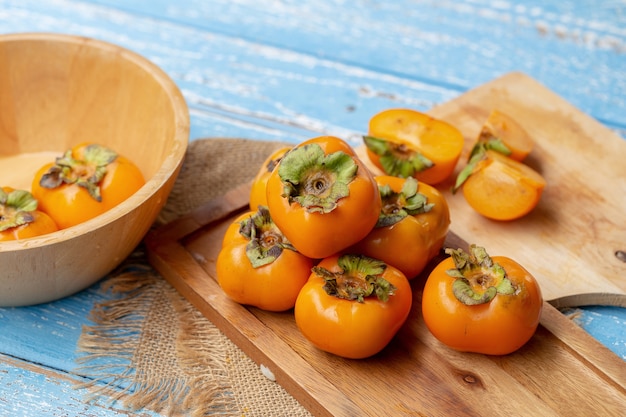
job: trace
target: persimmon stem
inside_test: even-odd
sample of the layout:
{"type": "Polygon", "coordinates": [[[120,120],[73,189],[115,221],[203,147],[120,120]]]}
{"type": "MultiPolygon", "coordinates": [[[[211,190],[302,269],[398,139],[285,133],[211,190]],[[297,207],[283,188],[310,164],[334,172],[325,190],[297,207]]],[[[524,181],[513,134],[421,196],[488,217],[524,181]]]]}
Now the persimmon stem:
{"type": "Polygon", "coordinates": [[[394,293],[397,288],[382,276],[387,266],[384,262],[379,260],[360,255],[347,254],[339,257],[338,264],[341,269],[339,272],[333,272],[321,267],[314,267],[313,272],[325,280],[324,289],[329,295],[348,300],[351,300],[363,303],[366,297],[375,295],[380,300],[386,302],[394,293]]]}
{"type": "Polygon", "coordinates": [[[498,264],[493,261],[484,248],[474,245],[470,245],[470,250],[468,254],[461,249],[456,250],[448,248],[444,251],[451,256],[455,265],[455,269],[446,270],[446,273],[455,279],[452,287],[453,293],[458,300],[466,305],[476,305],[488,303],[494,299],[498,294],[507,295],[515,294],[516,289],[513,284],[508,278],[505,270],[498,264]]]}
{"type": "Polygon", "coordinates": [[[473,174],[477,164],[486,157],[488,150],[492,150],[507,156],[511,154],[511,151],[501,139],[493,137],[481,138],[474,146],[471,151],[466,165],[460,172],[457,177],[454,185],[452,188],[452,194],[456,193],[466,180],[473,174]]]}
{"type": "Polygon", "coordinates": [[[30,192],[23,190],[14,190],[7,192],[0,188],[0,232],[19,226],[33,222],[35,220],[32,212],[36,210],[39,205],[37,201],[30,192]]]}
{"type": "Polygon", "coordinates": [[[100,183],[106,174],[108,165],[116,160],[118,156],[113,150],[97,144],[91,144],[84,147],[83,159],[79,160],[74,158],[71,150],[66,151],[63,156],[56,158],[55,163],[40,179],[40,185],[44,188],[53,189],[65,184],[76,184],[86,189],[92,198],[99,202],[103,201],[102,200],[100,189],[100,183]]]}
{"type": "Polygon", "coordinates": [[[276,260],[282,253],[284,249],[296,251],[295,249],[274,223],[266,206],[259,206],[257,212],[241,222],[239,232],[243,236],[249,241],[246,247],[246,254],[252,265],[255,268],[270,264],[276,260]]]}
{"type": "Polygon", "coordinates": [[[431,210],[434,204],[428,203],[425,195],[418,192],[419,183],[414,177],[408,177],[404,183],[402,189],[399,193],[393,191],[389,185],[379,186],[379,191],[382,202],[382,209],[377,223],[375,227],[386,227],[397,223],[408,216],[412,216],[421,213],[425,213],[431,210]]]}
{"type": "Polygon", "coordinates": [[[357,174],[358,166],[352,157],[344,152],[339,151],[326,155],[321,147],[317,144],[308,144],[296,148],[286,154],[282,159],[278,167],[278,173],[283,185],[283,197],[288,199],[290,203],[297,203],[310,212],[328,213],[336,208],[339,200],[350,195],[349,185],[357,174]]]}

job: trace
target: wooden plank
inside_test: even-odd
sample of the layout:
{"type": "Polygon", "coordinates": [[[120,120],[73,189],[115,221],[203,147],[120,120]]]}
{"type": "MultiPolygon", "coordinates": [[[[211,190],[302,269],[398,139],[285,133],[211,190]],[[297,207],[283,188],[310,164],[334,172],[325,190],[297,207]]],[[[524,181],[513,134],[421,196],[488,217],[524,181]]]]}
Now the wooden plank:
{"type": "MultiPolygon", "coordinates": [[[[148,10],[152,17],[256,42],[341,63],[357,63],[363,68],[379,72],[382,77],[391,74],[407,79],[420,80],[434,86],[446,86],[460,93],[511,71],[522,71],[540,80],[552,90],[597,119],[621,129],[625,134],[626,92],[622,70],[626,38],[623,31],[626,22],[620,4],[606,2],[599,7],[586,7],[576,0],[510,3],[481,0],[447,2],[400,0],[373,4],[365,0],[342,2],[327,0],[305,1],[296,3],[216,0],[209,2],[198,0],[183,0],[173,5],[166,0],[143,0],[130,3],[123,0],[106,0],[101,3],[129,12],[143,14],[148,10]]],[[[378,89],[375,85],[363,85],[362,97],[395,93],[378,89]]],[[[411,106],[423,109],[432,108],[421,94],[412,96],[411,106]]],[[[409,98],[403,94],[394,98],[401,100],[409,98]]],[[[327,120],[337,117],[329,113],[327,120]]]]}
{"type": "Polygon", "coordinates": [[[73,296],[55,302],[26,307],[14,308],[0,308],[0,353],[26,361],[39,364],[64,372],[70,372],[76,368],[76,359],[78,355],[76,348],[83,326],[91,324],[89,320],[89,314],[94,304],[104,300],[110,295],[99,292],[99,283],[73,296]]]}
{"type": "Polygon", "coordinates": [[[356,65],[344,64],[303,53],[209,31],[200,28],[128,13],[110,8],[61,0],[52,4],[27,0],[5,10],[12,17],[3,22],[3,31],[18,31],[31,28],[65,32],[70,28],[73,33],[109,41],[139,53],[159,65],[178,85],[191,109],[192,116],[198,115],[202,125],[191,124],[192,133],[203,131],[202,136],[235,136],[261,139],[278,138],[295,143],[314,135],[330,133],[352,140],[355,133],[363,130],[369,117],[380,108],[399,103],[412,106],[428,107],[456,96],[460,91],[448,86],[434,86],[424,82],[368,70],[356,65]],[[215,125],[207,123],[205,117],[220,122],[215,125]]]}
{"type": "MultiPolygon", "coordinates": [[[[258,56],[254,50],[259,43],[278,45],[277,40],[301,42],[301,37],[275,33],[264,24],[276,16],[287,26],[298,9],[288,9],[283,16],[276,10],[259,11],[256,4],[217,2],[222,7],[242,7],[240,16],[247,16],[249,25],[242,27],[238,20],[231,18],[230,27],[188,30],[172,23],[176,11],[200,21],[215,18],[226,24],[231,13],[203,13],[205,5],[151,3],[146,6],[155,15],[147,16],[145,7],[135,14],[73,1],[56,1],[52,3],[19,0],[2,3],[2,31],[46,30],[68,31],[101,38],[131,47],[159,63],[183,86],[192,107],[192,137],[225,136],[296,140],[314,132],[330,132],[361,131],[372,110],[398,104],[413,104],[422,109],[453,96],[455,89],[448,87],[438,100],[424,94],[427,83],[403,83],[402,77],[386,77],[390,84],[379,84],[376,77],[388,75],[380,71],[373,77],[361,77],[358,64],[342,67],[351,71],[336,71],[315,79],[313,70],[307,72],[306,67],[320,62],[326,72],[333,66],[327,61],[304,60],[303,69],[287,62],[315,54],[316,48],[298,49],[302,54],[284,53],[284,62],[277,58],[283,49],[259,49],[258,56]],[[300,95],[299,82],[287,83],[280,80],[300,76],[305,80],[335,85],[334,77],[352,79],[353,88],[332,93],[332,88],[317,96],[315,85],[300,95]],[[248,43],[234,36],[219,36],[237,30],[249,30],[248,43]],[[232,51],[232,66],[213,58],[232,51]],[[236,79],[229,94],[221,88],[236,79]],[[273,57],[264,63],[258,58],[271,52],[273,57]],[[274,88],[262,85],[268,80],[278,81],[274,88]],[[290,129],[290,123],[306,120],[297,128],[290,129]],[[232,77],[212,77],[222,71],[232,77]],[[292,104],[289,95],[303,104],[292,104]],[[348,111],[348,106],[356,106],[356,111],[348,111]],[[162,14],[158,9],[158,4],[164,5],[162,14]],[[315,105],[311,105],[310,96],[315,97],[315,105]]],[[[486,64],[497,74],[497,65],[533,70],[554,89],[587,111],[587,100],[592,97],[604,103],[602,107],[623,116],[622,82],[612,76],[604,77],[604,71],[620,71],[622,60],[608,49],[603,52],[594,47],[589,54],[583,36],[587,34],[599,44],[612,35],[610,25],[619,15],[606,5],[585,10],[575,2],[542,2],[538,14],[528,22],[531,31],[540,29],[541,19],[547,23],[546,47],[552,50],[548,53],[534,53],[533,46],[517,45],[519,52],[469,62],[468,66],[475,70],[486,64]],[[570,34],[581,28],[579,41],[568,35],[556,40],[560,15],[569,25],[570,34]],[[581,22],[600,23],[590,32],[575,24],[571,13],[585,13],[581,22]],[[576,44],[586,57],[578,57],[575,51],[560,48],[565,44],[576,44]],[[551,61],[560,71],[549,68],[551,61]],[[597,82],[603,87],[594,92],[597,82]]],[[[41,306],[29,311],[7,310],[0,311],[4,325],[0,334],[0,352],[23,352],[30,360],[70,368],[74,365],[74,338],[87,318],[81,306],[77,312],[73,297],[51,306],[41,306]],[[22,332],[22,315],[33,315],[27,326],[30,332],[22,332]]],[[[464,65],[449,65],[445,47],[432,43],[430,53],[411,53],[417,49],[413,46],[388,62],[399,66],[413,59],[407,78],[418,79],[426,64],[439,72],[453,85],[471,86],[479,83],[479,79],[466,78],[462,84],[455,79],[467,71],[464,65]]],[[[479,14],[497,16],[498,2],[485,3],[471,2],[481,7],[463,17],[463,13],[448,18],[438,33],[442,41],[447,33],[458,33],[454,20],[476,27],[499,23],[497,19],[482,19],[479,14]]],[[[333,47],[346,53],[363,51],[343,44],[342,31],[370,29],[365,26],[335,25],[333,33],[324,30],[324,25],[310,25],[310,39],[323,35],[321,46],[326,56],[333,51],[324,46],[334,39],[333,47]]],[[[402,36],[403,26],[385,25],[381,19],[371,34],[378,37],[381,29],[398,31],[384,41],[393,51],[399,47],[392,38],[402,36]]],[[[322,23],[328,14],[327,7],[315,7],[309,9],[322,23]]],[[[345,3],[345,17],[358,12],[360,3],[345,3]]],[[[428,4],[422,3],[416,9],[426,18],[434,16],[428,4]]],[[[484,41],[473,48],[486,47],[489,51],[491,32],[485,32],[484,41]]],[[[513,16],[525,17],[538,8],[522,5],[522,14],[513,16]]],[[[358,21],[369,23],[384,17],[385,13],[358,21]]],[[[402,7],[401,1],[379,7],[402,7]]],[[[440,78],[436,73],[429,81],[436,85],[440,78]]],[[[192,20],[179,19],[185,25],[195,25],[192,20]]],[[[335,56],[334,60],[350,62],[348,58],[335,56]]],[[[417,33],[416,40],[431,35],[417,33]]],[[[469,1],[455,7],[469,7],[469,1]]],[[[517,36],[513,30],[505,36],[517,36]]]]}
{"type": "Polygon", "coordinates": [[[368,13],[370,5],[306,2],[291,5],[259,3],[248,0],[235,3],[229,1],[201,2],[186,0],[176,3],[157,1],[129,2],[109,0],[98,5],[62,0],[51,3],[24,0],[8,3],[4,9],[3,31],[45,30],[75,33],[110,41],[140,53],[161,66],[181,88],[192,110],[191,138],[226,136],[266,139],[277,138],[297,142],[313,132],[335,134],[348,138],[365,130],[369,116],[384,108],[402,106],[427,110],[508,71],[521,70],[533,76],[588,113],[617,129],[624,129],[626,87],[622,79],[623,55],[618,51],[624,40],[620,33],[620,14],[607,7],[583,11],[574,0],[506,10],[489,2],[423,3],[417,7],[410,0],[377,4],[375,13],[368,13]],[[561,19],[569,19],[571,33],[588,36],[589,42],[554,35],[561,19]],[[316,22],[334,22],[338,14],[351,24],[312,24],[316,22]],[[578,27],[577,17],[588,22],[588,27],[578,27]],[[292,25],[304,17],[308,25],[292,25]]]}
{"type": "Polygon", "coordinates": [[[114,417],[140,415],[144,417],[157,417],[161,415],[145,409],[135,413],[123,408],[120,403],[114,404],[107,404],[105,399],[101,398],[87,404],[84,399],[90,394],[86,389],[75,389],[76,378],[66,373],[27,362],[8,356],[0,354],[0,415],[5,416],[36,417],[44,416],[55,417],[63,417],[67,416],[86,417],[94,416],[105,417],[114,417]]]}

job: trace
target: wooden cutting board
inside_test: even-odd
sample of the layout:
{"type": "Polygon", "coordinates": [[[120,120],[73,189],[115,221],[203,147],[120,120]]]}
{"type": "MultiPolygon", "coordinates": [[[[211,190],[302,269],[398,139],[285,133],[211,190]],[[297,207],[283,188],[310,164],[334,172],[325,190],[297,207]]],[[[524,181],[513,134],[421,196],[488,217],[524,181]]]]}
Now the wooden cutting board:
{"type": "MultiPolygon", "coordinates": [[[[626,253],[626,141],[534,80],[521,73],[512,73],[473,90],[452,101],[432,109],[429,113],[456,126],[466,138],[464,152],[450,181],[437,187],[443,192],[450,206],[452,220],[451,229],[464,240],[486,247],[489,253],[508,255],[524,265],[539,280],[546,300],[552,300],[570,296],[575,297],[561,300],[575,305],[600,304],[626,305],[626,258],[618,252],[626,253]],[[462,168],[483,124],[492,109],[498,109],[514,117],[536,141],[536,147],[525,162],[543,175],[548,183],[538,207],[529,215],[514,222],[499,222],[486,219],[475,212],[468,206],[461,192],[454,195],[449,191],[458,172],[462,168]]],[[[359,153],[366,162],[365,147],[359,147],[359,153]]]]}
{"type": "MultiPolygon", "coordinates": [[[[626,403],[626,363],[546,302],[537,334],[520,350],[510,355],[497,357],[456,352],[440,344],[426,329],[420,315],[423,277],[413,281],[414,303],[409,319],[389,346],[380,354],[365,360],[347,360],[316,350],[300,334],[290,313],[269,313],[229,301],[215,281],[215,262],[226,226],[248,205],[249,185],[244,185],[202,206],[186,216],[150,232],[146,240],[150,260],[157,270],[207,317],[256,362],[269,368],[280,384],[315,415],[354,416],[524,415],[561,416],[620,415],[626,403]]],[[[551,300],[574,295],[579,303],[581,294],[600,293],[602,302],[617,304],[623,302],[626,286],[623,278],[626,266],[614,253],[624,248],[625,202],[626,142],[527,76],[515,72],[480,87],[433,110],[432,114],[458,126],[467,139],[466,153],[492,107],[514,115],[536,139],[537,145],[529,162],[545,176],[549,185],[538,208],[531,215],[513,223],[498,223],[481,218],[464,203],[462,195],[448,196],[453,224],[445,246],[466,246],[468,242],[484,245],[492,255],[508,255],[523,264],[539,279],[545,298],[551,300]]]]}

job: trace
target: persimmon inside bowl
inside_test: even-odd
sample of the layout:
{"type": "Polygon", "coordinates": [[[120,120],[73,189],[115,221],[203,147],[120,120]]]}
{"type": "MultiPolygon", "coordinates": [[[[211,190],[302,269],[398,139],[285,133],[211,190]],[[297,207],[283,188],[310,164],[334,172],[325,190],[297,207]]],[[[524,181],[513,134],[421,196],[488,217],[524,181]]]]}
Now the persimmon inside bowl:
{"type": "Polygon", "coordinates": [[[117,206],[92,219],[71,227],[38,237],[0,243],[0,306],[23,306],[52,301],[77,292],[93,284],[117,267],[137,246],[157,217],[173,186],[183,161],[188,142],[189,128],[188,109],[179,89],[162,70],[145,58],[118,46],[92,39],[68,35],[31,33],[0,35],[0,185],[29,190],[36,170],[75,145],[86,142],[96,143],[109,147],[132,161],[139,167],[146,181],[145,185],[117,206]]]}

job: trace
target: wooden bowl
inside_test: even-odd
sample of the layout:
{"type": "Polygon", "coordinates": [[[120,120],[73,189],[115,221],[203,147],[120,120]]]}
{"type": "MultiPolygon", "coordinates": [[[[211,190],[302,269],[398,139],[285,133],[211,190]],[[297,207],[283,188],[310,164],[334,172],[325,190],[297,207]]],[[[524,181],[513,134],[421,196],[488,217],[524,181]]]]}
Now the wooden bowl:
{"type": "Polygon", "coordinates": [[[179,171],[187,148],[189,131],[189,113],[181,92],[164,72],[145,58],[120,47],[92,39],[67,35],[31,33],[0,35],[0,177],[1,185],[29,190],[36,169],[77,143],[92,142],[106,145],[135,162],[144,174],[147,183],[127,200],[102,215],[81,224],[40,237],[0,243],[0,306],[20,306],[52,301],[74,293],[91,285],[113,270],[133,251],[155,220],[166,201],[179,171]]]}

